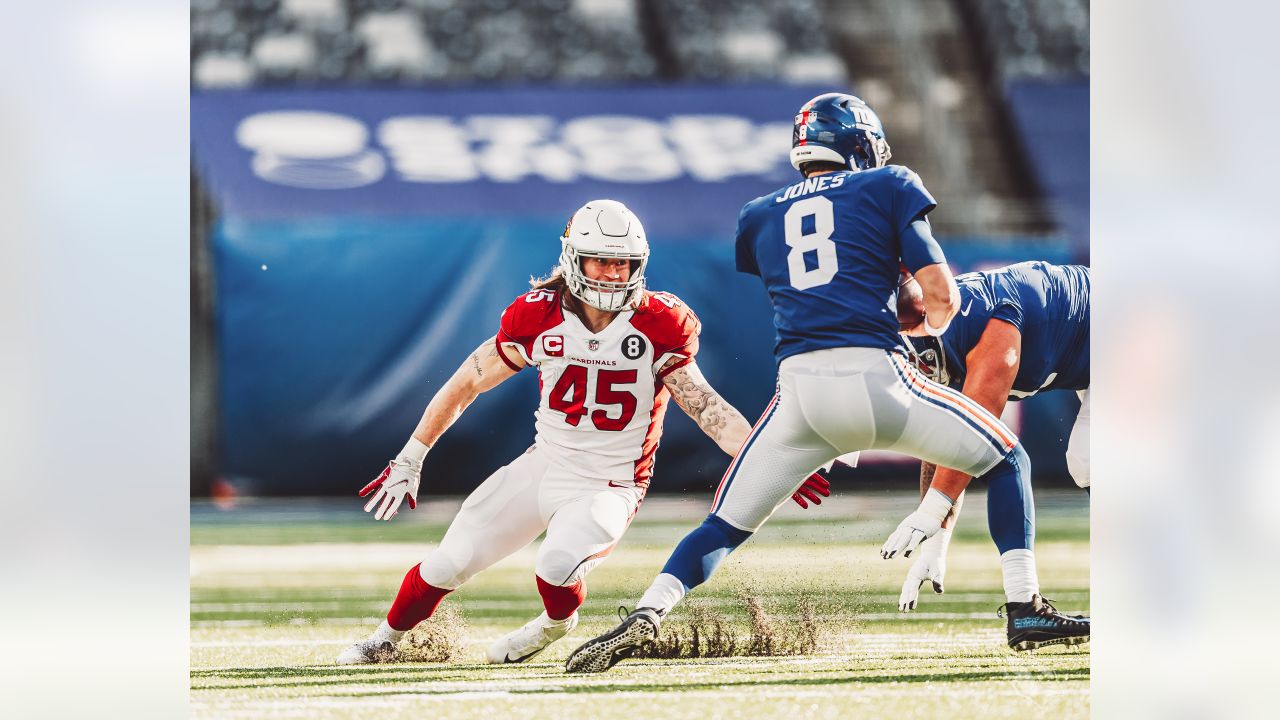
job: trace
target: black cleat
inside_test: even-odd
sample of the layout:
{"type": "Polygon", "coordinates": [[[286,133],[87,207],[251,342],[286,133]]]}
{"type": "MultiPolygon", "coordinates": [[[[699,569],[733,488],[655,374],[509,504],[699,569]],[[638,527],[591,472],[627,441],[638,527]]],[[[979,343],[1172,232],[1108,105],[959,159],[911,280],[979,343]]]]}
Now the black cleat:
{"type": "Polygon", "coordinates": [[[598,673],[606,671],[622,660],[632,656],[644,644],[657,638],[661,616],[652,608],[638,608],[623,619],[617,627],[585,643],[572,652],[566,663],[566,673],[598,673]]]}
{"type": "Polygon", "coordinates": [[[1081,615],[1071,616],[1059,612],[1045,599],[1035,594],[1030,602],[1010,602],[998,609],[998,616],[1007,615],[1007,634],[1009,647],[1018,651],[1033,650],[1041,647],[1058,644],[1075,645],[1088,642],[1090,637],[1090,619],[1081,615]]]}

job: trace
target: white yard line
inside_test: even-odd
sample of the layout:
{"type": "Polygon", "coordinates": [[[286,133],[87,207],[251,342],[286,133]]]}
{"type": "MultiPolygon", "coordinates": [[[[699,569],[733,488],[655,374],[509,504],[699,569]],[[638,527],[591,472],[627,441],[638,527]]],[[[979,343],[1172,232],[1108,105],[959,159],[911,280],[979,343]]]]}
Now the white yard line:
{"type": "MultiPolygon", "coordinates": [[[[384,610],[388,604],[387,599],[365,600],[352,600],[298,601],[285,598],[278,599],[266,598],[245,602],[228,602],[206,601],[192,602],[190,606],[192,612],[272,612],[288,609],[303,611],[321,611],[338,610],[358,607],[375,610],[384,610]]],[[[463,608],[494,610],[521,609],[538,603],[535,596],[527,599],[503,601],[499,600],[467,600],[462,603],[463,608]]],[[[937,603],[982,602],[990,601],[993,605],[992,614],[1000,599],[996,593],[948,593],[942,598],[932,601],[937,603]]],[[[898,594],[881,593],[859,596],[869,602],[882,603],[897,603],[898,594]]],[[[1056,593],[1054,600],[1060,604],[1088,598],[1090,594],[1079,592],[1056,593]]],[[[699,600],[700,603],[718,606],[737,606],[742,604],[738,598],[709,598],[699,600]]],[[[765,594],[764,599],[784,599],[792,596],[788,592],[774,595],[765,594]]]]}
{"type": "MultiPolygon", "coordinates": [[[[286,622],[278,622],[255,618],[214,620],[196,620],[191,622],[191,628],[241,628],[264,627],[315,626],[336,626],[359,625],[380,622],[381,615],[370,615],[363,617],[294,618],[286,622]]],[[[994,626],[1003,622],[996,617],[993,612],[920,612],[904,613],[888,612],[856,614],[855,619],[866,621],[904,621],[991,620],[994,626]]],[[[849,616],[833,616],[844,622],[849,616]]]]}
{"type": "MultiPolygon", "coordinates": [[[[939,646],[954,647],[976,645],[986,645],[1003,638],[1003,631],[995,628],[989,630],[981,630],[943,636],[923,636],[919,634],[903,633],[854,633],[841,636],[847,641],[860,646],[891,646],[897,649],[912,648],[932,652],[939,646]],[[927,639],[927,647],[920,645],[922,639],[927,639]]],[[[331,639],[260,639],[195,641],[190,643],[191,648],[276,647],[344,646],[351,641],[347,638],[331,639]]],[[[803,658],[784,658],[778,660],[790,663],[803,663],[808,661],[803,658]]],[[[837,656],[822,656],[827,660],[837,656]]],[[[725,664],[734,662],[726,659],[725,664]]]]}

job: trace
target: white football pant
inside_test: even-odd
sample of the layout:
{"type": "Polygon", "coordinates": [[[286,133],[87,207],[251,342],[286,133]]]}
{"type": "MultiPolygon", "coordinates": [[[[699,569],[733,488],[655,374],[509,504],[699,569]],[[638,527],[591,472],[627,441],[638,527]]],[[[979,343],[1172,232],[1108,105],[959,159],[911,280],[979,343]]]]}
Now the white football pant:
{"type": "Polygon", "coordinates": [[[892,450],[975,476],[982,475],[999,463],[1016,446],[1016,436],[997,418],[960,393],[928,380],[900,353],[870,348],[840,348],[820,350],[788,357],[779,366],[779,390],[725,474],[713,500],[712,513],[739,529],[755,532],[815,469],[843,453],[871,449],[892,450]]]}
{"type": "Polygon", "coordinates": [[[421,563],[421,575],[428,584],[445,589],[455,589],[481,571],[529,544],[545,530],[547,534],[539,549],[535,570],[538,577],[553,585],[572,585],[605,559],[625,532],[645,492],[627,482],[625,487],[615,487],[605,480],[577,475],[549,462],[545,454],[535,447],[495,472],[468,496],[439,544],[421,563]]]}
{"type": "Polygon", "coordinates": [[[1077,393],[1081,401],[1080,409],[1070,434],[1066,454],[1067,467],[1076,484],[1082,488],[1090,488],[1090,445],[1089,438],[1090,416],[1089,389],[1085,389],[1077,393]]]}

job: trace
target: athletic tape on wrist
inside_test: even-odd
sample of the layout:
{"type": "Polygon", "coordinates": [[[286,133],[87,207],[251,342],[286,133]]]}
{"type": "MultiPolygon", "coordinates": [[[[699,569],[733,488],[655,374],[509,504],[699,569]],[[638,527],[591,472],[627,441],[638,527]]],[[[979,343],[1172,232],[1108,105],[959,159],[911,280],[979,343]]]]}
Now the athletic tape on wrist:
{"type": "Polygon", "coordinates": [[[420,465],[426,457],[430,447],[420,441],[415,437],[411,437],[405,446],[397,456],[397,460],[405,460],[420,465]]]}
{"type": "Polygon", "coordinates": [[[931,516],[938,518],[940,522],[944,518],[949,514],[954,504],[954,502],[942,492],[934,488],[930,489],[921,502],[918,510],[931,516]]]}

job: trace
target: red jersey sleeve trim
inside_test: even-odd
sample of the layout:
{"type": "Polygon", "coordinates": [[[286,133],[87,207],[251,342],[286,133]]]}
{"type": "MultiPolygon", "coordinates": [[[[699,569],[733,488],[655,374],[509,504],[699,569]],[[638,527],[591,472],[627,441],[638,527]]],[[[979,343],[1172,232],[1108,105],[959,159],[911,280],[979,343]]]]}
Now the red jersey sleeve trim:
{"type": "MultiPolygon", "coordinates": [[[[499,332],[495,337],[495,347],[498,355],[503,362],[514,371],[518,372],[524,368],[515,364],[508,358],[502,346],[504,333],[499,332]]],[[[515,342],[508,339],[507,342],[515,342]]]]}
{"type": "MultiPolygon", "coordinates": [[[[540,334],[563,322],[559,293],[544,289],[531,291],[520,296],[508,306],[502,315],[497,336],[498,345],[511,343],[527,365],[536,365],[532,358],[535,342],[540,334]]],[[[510,366],[509,357],[500,349],[500,353],[510,366]]]]}
{"type": "Polygon", "coordinates": [[[685,355],[691,357],[697,353],[700,324],[695,314],[676,297],[667,293],[648,293],[643,312],[637,312],[630,322],[653,343],[655,361],[669,355],[685,355]]]}
{"type": "Polygon", "coordinates": [[[675,371],[692,363],[695,359],[691,356],[683,356],[680,360],[659,371],[657,376],[660,380],[664,378],[675,371]]]}

